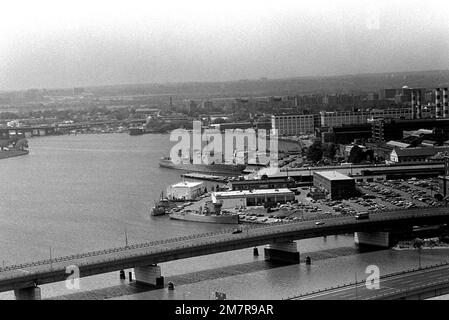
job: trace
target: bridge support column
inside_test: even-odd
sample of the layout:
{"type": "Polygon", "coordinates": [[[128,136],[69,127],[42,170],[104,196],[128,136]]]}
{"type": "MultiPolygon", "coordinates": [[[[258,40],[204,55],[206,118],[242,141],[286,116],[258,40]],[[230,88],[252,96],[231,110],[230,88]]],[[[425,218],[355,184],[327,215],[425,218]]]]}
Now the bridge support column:
{"type": "Polygon", "coordinates": [[[149,285],[153,286],[162,287],[164,286],[164,279],[161,275],[161,270],[160,266],[154,265],[148,265],[150,266],[136,267],[134,269],[135,279],[137,283],[149,285]]]}
{"type": "Polygon", "coordinates": [[[41,288],[40,288],[36,286],[35,287],[31,287],[18,289],[14,290],[14,292],[16,300],[41,300],[41,288]]]}
{"type": "Polygon", "coordinates": [[[390,247],[392,242],[391,240],[391,236],[390,232],[386,232],[382,231],[383,232],[355,232],[354,235],[354,239],[356,244],[361,245],[366,245],[371,246],[388,248],[390,247]]]}
{"type": "Polygon", "coordinates": [[[265,260],[281,262],[292,263],[299,263],[300,259],[300,254],[297,249],[297,244],[293,241],[289,242],[286,242],[269,244],[264,248],[265,260]]]}

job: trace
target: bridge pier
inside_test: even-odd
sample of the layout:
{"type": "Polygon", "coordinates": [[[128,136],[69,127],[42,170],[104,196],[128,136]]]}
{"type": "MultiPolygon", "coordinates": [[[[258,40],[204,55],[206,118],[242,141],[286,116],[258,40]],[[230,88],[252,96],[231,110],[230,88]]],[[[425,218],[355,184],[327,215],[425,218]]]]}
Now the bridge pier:
{"type": "Polygon", "coordinates": [[[153,265],[138,267],[134,267],[134,272],[136,283],[160,287],[164,287],[164,277],[161,276],[161,267],[155,264],[153,265]]]}
{"type": "Polygon", "coordinates": [[[382,232],[355,232],[354,235],[354,240],[357,245],[365,245],[379,247],[387,248],[391,247],[392,243],[392,239],[390,232],[380,231],[382,232]]]}
{"type": "Polygon", "coordinates": [[[14,292],[16,300],[41,300],[41,288],[40,288],[36,286],[32,287],[16,289],[15,288],[14,292]]]}
{"type": "Polygon", "coordinates": [[[265,260],[272,261],[291,263],[299,263],[300,259],[300,254],[297,248],[297,242],[291,241],[289,242],[282,242],[278,243],[268,244],[264,249],[265,260]]]}

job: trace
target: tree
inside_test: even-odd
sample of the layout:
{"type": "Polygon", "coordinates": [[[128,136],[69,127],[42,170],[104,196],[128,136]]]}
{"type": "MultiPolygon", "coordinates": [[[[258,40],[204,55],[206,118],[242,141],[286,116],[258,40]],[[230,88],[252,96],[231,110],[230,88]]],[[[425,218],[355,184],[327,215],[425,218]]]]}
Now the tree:
{"type": "Polygon", "coordinates": [[[221,118],[217,118],[213,120],[212,123],[213,124],[220,124],[228,122],[225,120],[227,119],[221,118]]]}
{"type": "Polygon", "coordinates": [[[354,145],[351,150],[348,157],[348,161],[352,163],[359,163],[364,160],[366,156],[364,151],[357,145],[354,145]]]}
{"type": "Polygon", "coordinates": [[[323,156],[332,160],[334,160],[337,151],[337,147],[336,144],[332,143],[326,143],[323,147],[323,156]]]}
{"type": "Polygon", "coordinates": [[[323,153],[321,141],[317,140],[309,147],[307,154],[307,158],[312,161],[317,162],[321,160],[323,156],[323,153]]]}

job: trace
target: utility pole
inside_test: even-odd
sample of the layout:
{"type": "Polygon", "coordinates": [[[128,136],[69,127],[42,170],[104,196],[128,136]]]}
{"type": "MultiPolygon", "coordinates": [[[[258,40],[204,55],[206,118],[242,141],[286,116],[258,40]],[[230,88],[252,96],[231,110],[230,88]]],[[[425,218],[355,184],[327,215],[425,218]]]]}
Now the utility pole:
{"type": "Polygon", "coordinates": [[[421,248],[418,248],[418,255],[419,265],[419,269],[421,269],[421,248]]]}
{"type": "Polygon", "coordinates": [[[355,295],[356,295],[355,299],[358,300],[357,284],[357,273],[355,273],[355,295]]]}
{"type": "Polygon", "coordinates": [[[127,229],[125,226],[125,240],[126,248],[128,248],[128,242],[127,233],[127,229]]]}

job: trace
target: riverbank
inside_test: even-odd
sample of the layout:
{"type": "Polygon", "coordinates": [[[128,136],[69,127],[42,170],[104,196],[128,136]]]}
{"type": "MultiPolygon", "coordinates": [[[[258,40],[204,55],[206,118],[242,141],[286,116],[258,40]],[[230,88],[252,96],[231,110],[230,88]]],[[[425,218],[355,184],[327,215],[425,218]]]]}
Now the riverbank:
{"type": "MultiPolygon", "coordinates": [[[[422,239],[422,244],[421,249],[449,249],[449,244],[442,241],[439,238],[435,237],[436,238],[432,238],[422,239]]],[[[399,241],[397,245],[392,249],[396,250],[416,250],[415,244],[415,240],[407,240],[403,241],[399,241]]]]}
{"type": "Polygon", "coordinates": [[[0,159],[4,159],[14,157],[30,154],[28,150],[16,150],[12,149],[14,150],[8,150],[0,151],[0,159]]]}

